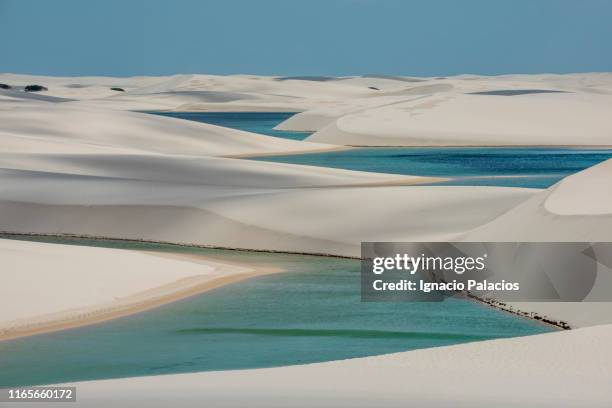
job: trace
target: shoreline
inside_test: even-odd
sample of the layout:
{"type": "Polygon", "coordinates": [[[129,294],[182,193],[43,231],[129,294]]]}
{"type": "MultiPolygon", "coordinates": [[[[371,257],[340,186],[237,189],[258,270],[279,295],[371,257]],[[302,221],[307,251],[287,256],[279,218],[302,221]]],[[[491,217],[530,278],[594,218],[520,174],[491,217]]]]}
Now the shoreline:
{"type": "Polygon", "coordinates": [[[583,150],[587,149],[598,150],[608,150],[612,149],[612,145],[533,145],[473,145],[468,145],[336,145],[337,147],[298,151],[280,152],[254,153],[247,153],[232,155],[223,155],[218,157],[231,158],[253,158],[281,156],[286,156],[321,153],[362,149],[381,149],[390,148],[394,149],[405,148],[476,148],[491,149],[495,148],[544,149],[555,149],[553,148],[583,150]]]}
{"type": "Polygon", "coordinates": [[[59,233],[35,233],[4,231],[0,231],[0,239],[4,236],[16,237],[20,236],[27,237],[40,237],[63,238],[75,238],[95,240],[106,240],[111,241],[156,244],[168,245],[182,247],[189,247],[205,249],[212,249],[238,251],[250,252],[283,254],[325,257],[330,257],[346,259],[361,259],[361,257],[340,255],[325,253],[310,252],[288,251],[284,251],[269,249],[257,249],[234,247],[227,247],[212,245],[207,245],[191,243],[182,243],[166,241],[142,239],[108,237],[83,234],[59,233]]]}
{"type": "Polygon", "coordinates": [[[0,342],[36,335],[44,334],[92,325],[150,310],[160,306],[201,294],[223,286],[256,277],[285,271],[279,268],[264,266],[255,267],[248,265],[223,261],[196,254],[181,254],[177,253],[169,254],[143,250],[131,250],[149,254],[149,255],[189,261],[200,260],[216,267],[214,277],[207,275],[199,275],[183,278],[167,284],[119,298],[112,302],[45,315],[8,322],[0,329],[0,342]]]}
{"type": "MultiPolygon", "coordinates": [[[[358,146],[329,145],[334,147],[315,149],[310,149],[298,151],[275,152],[253,153],[248,153],[228,155],[223,155],[218,157],[228,158],[245,159],[250,158],[254,158],[276,156],[285,156],[307,154],[311,154],[341,151],[353,150],[360,147],[358,146]]],[[[272,137],[277,137],[275,136],[269,136],[272,137]]]]}
{"type": "Polygon", "coordinates": [[[561,320],[555,320],[539,314],[535,312],[528,312],[518,309],[512,307],[503,302],[492,299],[480,297],[471,293],[463,293],[462,295],[465,299],[470,300],[488,307],[524,318],[529,320],[533,320],[545,326],[551,326],[561,330],[573,330],[572,326],[566,322],[561,320]]]}
{"type": "Polygon", "coordinates": [[[257,407],[303,407],[306,400],[312,408],[341,406],[364,407],[380,406],[383,400],[388,407],[406,407],[406,401],[413,401],[416,406],[433,407],[457,406],[478,408],[495,406],[506,407],[556,406],[571,407],[608,407],[610,402],[609,378],[611,355],[608,345],[612,337],[612,325],[601,325],[577,330],[489,340],[420,349],[373,356],[306,364],[265,368],[154,375],[111,379],[65,382],[63,386],[77,386],[81,405],[91,406],[102,399],[106,405],[119,404],[140,392],[144,395],[138,401],[149,407],[163,407],[163,401],[176,401],[175,408],[189,408],[203,405],[233,407],[245,407],[245,401],[263,401],[257,407]],[[440,392],[440,372],[451,378],[440,392]],[[416,373],[410,380],[406,382],[407,374],[416,373]]]}
{"type": "MultiPolygon", "coordinates": [[[[507,144],[489,144],[485,145],[473,144],[451,144],[447,145],[443,144],[436,144],[432,145],[343,145],[352,148],[523,148],[527,149],[532,148],[555,148],[578,149],[586,149],[603,150],[612,149],[612,145],[570,145],[548,144],[543,145],[507,144]]],[[[316,144],[321,142],[312,142],[316,144]]]]}
{"type": "MultiPolygon", "coordinates": [[[[23,334],[12,337],[6,337],[5,331],[0,328],[0,341],[88,325],[94,324],[144,311],[211,290],[228,284],[237,282],[254,277],[283,272],[283,270],[253,267],[249,266],[251,272],[226,276],[210,280],[199,290],[200,284],[166,297],[161,302],[154,302],[150,305],[142,305],[136,304],[128,310],[101,314],[92,321],[87,320],[86,323],[75,323],[68,325],[65,321],[54,325],[54,329],[47,328],[28,330],[23,334]]],[[[76,234],[56,234],[20,233],[0,231],[0,239],[4,236],[15,237],[38,237],[86,239],[102,241],[126,242],[156,244],[207,249],[277,254],[283,254],[360,260],[360,257],[344,256],[331,254],[236,248],[184,243],[176,243],[165,241],[158,241],[139,239],[125,239],[76,234]]],[[[529,312],[514,308],[496,300],[483,298],[470,293],[460,293],[462,297],[489,307],[549,326],[564,330],[572,330],[571,325],[565,321],[552,319],[534,312],[529,312]]],[[[167,253],[143,250],[142,252],[164,257],[171,257],[179,259],[192,258],[203,260],[212,258],[203,255],[191,254],[167,253]]],[[[243,268],[245,265],[212,259],[213,263],[230,265],[243,268]]]]}

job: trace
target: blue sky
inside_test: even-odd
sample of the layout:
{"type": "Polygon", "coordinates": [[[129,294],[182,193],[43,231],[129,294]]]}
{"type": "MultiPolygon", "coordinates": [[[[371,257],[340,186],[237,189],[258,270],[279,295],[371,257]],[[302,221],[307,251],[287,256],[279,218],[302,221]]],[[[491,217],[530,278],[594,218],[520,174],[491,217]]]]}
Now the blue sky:
{"type": "Polygon", "coordinates": [[[304,75],[352,75],[368,73],[431,76],[465,73],[486,74],[518,73],[612,71],[612,0],[245,0],[141,0],[112,0],[94,1],[72,0],[39,1],[29,0],[0,0],[0,72],[10,72],[55,75],[161,75],[181,73],[304,75]]]}

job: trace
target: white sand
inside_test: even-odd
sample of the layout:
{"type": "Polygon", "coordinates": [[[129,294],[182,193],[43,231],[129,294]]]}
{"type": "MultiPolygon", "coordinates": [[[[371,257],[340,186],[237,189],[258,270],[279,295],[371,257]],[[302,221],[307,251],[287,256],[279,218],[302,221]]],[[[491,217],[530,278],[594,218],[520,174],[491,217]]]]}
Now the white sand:
{"type": "MultiPolygon", "coordinates": [[[[396,145],[409,146],[434,145],[612,145],[611,126],[606,114],[612,105],[612,75],[608,73],[563,75],[513,75],[492,77],[472,76],[460,76],[444,78],[423,78],[414,83],[414,79],[400,77],[374,78],[354,78],[317,83],[316,89],[325,89],[327,99],[312,99],[313,107],[276,126],[280,130],[317,131],[308,141],[347,145],[396,145]],[[476,92],[509,91],[525,90],[560,91],[565,93],[539,93],[509,96],[472,94],[476,92]],[[361,87],[370,91],[349,94],[339,91],[350,86],[355,90],[361,87]]],[[[313,97],[298,92],[295,81],[287,81],[294,87],[283,90],[285,95],[292,94],[306,100],[313,97]]]]}
{"type": "Polygon", "coordinates": [[[407,183],[419,180],[354,174],[315,172],[308,167],[292,166],[285,170],[283,165],[277,166],[254,162],[240,162],[233,169],[225,164],[233,159],[223,159],[219,165],[212,159],[152,160],[147,157],[125,156],[125,160],[103,157],[88,158],[83,164],[83,157],[54,157],[58,164],[34,156],[29,158],[11,157],[14,168],[28,164],[36,170],[1,170],[3,195],[0,201],[0,210],[5,216],[0,219],[0,230],[17,232],[71,233],[120,238],[143,239],[242,248],[265,249],[358,256],[361,241],[374,240],[447,240],[490,221],[532,196],[538,190],[476,187],[405,187],[397,186],[347,187],[377,181],[407,183]],[[86,175],[80,174],[80,166],[87,165],[86,175]],[[49,171],[61,165],[64,171],[49,171]]]}
{"type": "MultiPolygon", "coordinates": [[[[222,111],[226,110],[237,111],[299,111],[344,99],[377,94],[364,84],[347,82],[340,80],[324,82],[300,80],[279,80],[279,78],[251,76],[177,75],[169,77],[143,77],[121,78],[81,77],[71,78],[0,74],[0,82],[20,86],[31,84],[45,85],[49,90],[41,94],[57,97],[75,99],[84,102],[79,104],[98,108],[105,107],[134,110],[167,110],[188,111],[209,110],[222,111]],[[111,91],[110,87],[122,87],[126,92],[111,91]]],[[[0,89],[0,95],[10,93],[0,89]]]]}
{"type": "Polygon", "coordinates": [[[19,106],[34,102],[31,98],[57,98],[51,104],[95,109],[205,111],[306,111],[277,126],[285,130],[318,130],[309,140],[318,142],[345,145],[611,145],[611,126],[606,114],[612,105],[612,75],[608,73],[561,75],[510,75],[493,77],[473,76],[459,76],[444,78],[420,78],[372,76],[339,78],[326,81],[308,80],[284,80],[279,77],[190,75],[177,75],[169,77],[104,78],[98,77],[81,77],[69,78],[0,74],[0,81],[15,86],[37,83],[49,87],[48,91],[28,94],[17,90],[0,90],[0,106],[19,106]],[[479,92],[534,89],[566,92],[504,96],[471,94],[479,92]],[[126,92],[110,91],[111,86],[122,87],[126,92]]]}
{"type": "Polygon", "coordinates": [[[75,104],[40,103],[36,102],[7,107],[0,104],[0,136],[3,141],[1,152],[40,153],[98,153],[129,154],[142,153],[201,155],[229,155],[251,153],[292,152],[329,149],[335,146],[301,142],[249,133],[202,123],[141,113],[79,106],[75,104]]]}
{"type": "Polygon", "coordinates": [[[2,303],[0,310],[0,340],[17,336],[87,324],[141,310],[214,287],[220,281],[226,282],[263,272],[247,266],[232,265],[203,258],[178,257],[170,258],[161,254],[147,253],[125,250],[30,242],[0,239],[0,257],[3,263],[0,288],[2,303]]]}
{"type": "Polygon", "coordinates": [[[365,407],[493,407],[609,407],[612,395],[609,385],[612,374],[612,354],[609,345],[612,340],[612,326],[600,326],[586,329],[420,350],[374,357],[278,368],[187,374],[75,383],[78,389],[78,402],[58,406],[102,407],[107,406],[129,406],[137,402],[139,406],[160,407],[197,407],[204,406],[227,407],[365,407]]]}
{"type": "Polygon", "coordinates": [[[596,145],[612,146],[612,124],[608,118],[609,112],[612,108],[612,96],[583,93],[546,93],[510,96],[468,94],[455,92],[437,94],[424,98],[370,109],[342,116],[307,139],[308,141],[346,145],[405,146],[444,145],[596,145]]]}
{"type": "Polygon", "coordinates": [[[113,301],[116,298],[153,288],[190,276],[211,274],[215,268],[211,266],[170,260],[133,251],[28,242],[0,239],[0,251],[4,268],[11,273],[3,273],[3,283],[0,287],[0,295],[6,307],[0,308],[0,326],[10,320],[25,318],[113,301]]]}
{"type": "MultiPolygon", "coordinates": [[[[276,129],[280,130],[297,131],[314,131],[319,130],[330,124],[334,123],[338,119],[349,114],[357,114],[361,112],[365,112],[370,109],[390,106],[409,101],[416,101],[437,93],[444,93],[452,90],[455,87],[449,83],[436,83],[429,85],[416,85],[408,87],[403,87],[398,89],[394,88],[390,91],[382,92],[382,96],[376,95],[370,95],[365,98],[356,98],[345,100],[329,105],[308,110],[297,114],[291,117],[277,126],[276,129]]],[[[397,87],[397,81],[384,80],[387,82],[394,82],[397,87]]],[[[370,80],[362,79],[361,81],[365,82],[370,80]]]]}
{"type": "Polygon", "coordinates": [[[278,130],[297,131],[315,131],[321,129],[334,122],[341,117],[358,112],[365,111],[371,108],[376,107],[391,105],[409,100],[417,100],[423,96],[402,96],[393,95],[389,96],[373,96],[368,98],[352,99],[336,103],[332,105],[309,110],[296,114],[274,128],[278,130]]]}
{"type": "MultiPolygon", "coordinates": [[[[224,158],[217,156],[249,153],[294,152],[331,148],[335,146],[286,140],[181,120],[93,106],[87,101],[54,103],[24,102],[18,107],[8,105],[0,111],[0,135],[5,141],[0,157],[0,208],[5,217],[0,218],[0,230],[16,232],[71,233],[120,238],[144,239],[230,247],[309,252],[355,256],[359,254],[359,242],[366,240],[444,240],[488,222],[534,194],[534,190],[475,187],[425,187],[413,190],[405,185],[437,181],[433,179],[224,158]],[[435,217],[439,222],[428,222],[435,217]]],[[[177,76],[154,84],[147,83],[133,91],[141,96],[172,89],[178,93],[207,86],[216,92],[222,87],[229,92],[246,92],[244,86],[257,82],[261,93],[265,87],[281,86],[304,98],[313,95],[328,95],[315,90],[325,86],[335,89],[336,97],[351,95],[348,89],[366,89],[363,78],[331,81],[337,84],[297,80],[281,81],[271,78],[201,78],[177,76]]],[[[50,95],[77,97],[82,88],[60,88],[65,93],[54,92],[56,82],[48,81],[50,95]]],[[[57,83],[109,83],[112,79],[71,78],[56,79],[57,83]]],[[[413,86],[411,82],[372,78],[378,82],[413,86]]],[[[27,82],[45,82],[44,78],[26,78],[27,82]]]]}
{"type": "Polygon", "coordinates": [[[490,241],[502,237],[509,241],[554,242],[558,241],[599,242],[608,242],[612,236],[612,196],[610,187],[612,178],[612,159],[568,177],[555,185],[537,194],[496,219],[472,231],[464,237],[465,240],[478,241],[490,241]]]}
{"type": "Polygon", "coordinates": [[[612,189],[610,184],[612,176],[612,160],[609,160],[579,173],[565,178],[550,193],[546,199],[544,206],[546,210],[553,214],[565,216],[612,216],[612,189]]]}
{"type": "MultiPolygon", "coordinates": [[[[494,220],[479,227],[463,235],[460,240],[470,241],[549,242],[610,242],[612,237],[612,197],[611,193],[612,167],[612,159],[566,178],[552,187],[537,194],[494,220]]],[[[516,302],[512,304],[523,310],[530,311],[568,322],[574,327],[579,327],[612,322],[612,303],[595,301],[609,298],[610,294],[599,294],[598,287],[609,288],[612,283],[612,264],[604,264],[598,263],[597,281],[593,290],[582,303],[530,302],[516,302]]]]}
{"type": "MultiPolygon", "coordinates": [[[[485,91],[504,89],[542,89],[565,90],[579,94],[607,96],[612,95],[612,75],[608,73],[556,75],[512,75],[492,77],[472,76],[456,76],[443,79],[431,78],[387,77],[347,77],[327,81],[285,80],[281,78],[244,75],[223,76],[205,75],[178,75],[167,77],[143,77],[121,78],[99,77],[52,77],[6,74],[0,74],[0,82],[15,86],[38,84],[48,87],[49,91],[37,93],[40,95],[77,100],[79,106],[104,107],[133,110],[220,111],[302,111],[311,109],[324,110],[327,105],[333,111],[337,111],[336,105],[340,104],[367,107],[388,103],[390,99],[411,99],[416,96],[434,94],[459,95],[466,92],[485,91]],[[126,92],[110,91],[110,87],[122,87],[126,92]],[[367,99],[380,100],[368,104],[367,99]]],[[[0,90],[0,102],[9,94],[15,95],[15,92],[0,90]]],[[[303,128],[317,131],[318,127],[308,126],[303,128]]],[[[22,91],[16,95],[25,96],[22,91]]],[[[283,126],[289,130],[292,126],[283,126]]]]}

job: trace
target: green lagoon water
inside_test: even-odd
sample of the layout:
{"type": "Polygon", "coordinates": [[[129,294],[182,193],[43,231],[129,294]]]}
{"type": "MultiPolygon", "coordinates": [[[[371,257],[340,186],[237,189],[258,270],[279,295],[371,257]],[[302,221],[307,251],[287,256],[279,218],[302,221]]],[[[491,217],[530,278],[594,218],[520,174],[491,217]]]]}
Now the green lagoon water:
{"type": "Polygon", "coordinates": [[[549,327],[463,299],[448,299],[443,302],[365,303],[360,302],[360,269],[358,260],[314,256],[220,250],[118,241],[50,238],[39,237],[38,241],[134,249],[203,254],[225,260],[286,267],[287,272],[255,278],[226,286],[145,312],[95,325],[20,339],[0,342],[0,387],[161,374],[280,366],[351,358],[498,338],[529,335],[551,331],[549,327]]]}
{"type": "MultiPolygon", "coordinates": [[[[547,188],[567,176],[585,169],[608,159],[612,158],[612,149],[535,148],[455,147],[442,147],[430,148],[413,147],[409,148],[355,148],[350,150],[294,155],[265,156],[251,159],[256,160],[395,174],[441,177],[454,179],[437,185],[472,185],[547,188]]],[[[218,125],[272,136],[300,140],[306,138],[311,133],[279,131],[272,129],[295,113],[243,112],[159,112],[157,114],[218,125]]]]}

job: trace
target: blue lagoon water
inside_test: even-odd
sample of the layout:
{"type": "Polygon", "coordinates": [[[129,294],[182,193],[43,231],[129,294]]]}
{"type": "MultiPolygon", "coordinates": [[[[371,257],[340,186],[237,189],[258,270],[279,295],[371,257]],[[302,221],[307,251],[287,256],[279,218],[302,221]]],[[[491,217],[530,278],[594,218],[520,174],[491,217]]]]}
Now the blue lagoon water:
{"type": "Polygon", "coordinates": [[[0,342],[0,387],[52,383],[81,380],[202,371],[279,366],[350,358],[497,338],[536,334],[554,330],[549,327],[463,299],[448,299],[443,302],[417,303],[361,303],[360,298],[360,266],[358,260],[311,256],[219,250],[115,241],[48,238],[37,238],[41,241],[199,254],[226,260],[285,267],[288,272],[250,279],[145,312],[96,325],[9,341],[0,342]]]}
{"type": "Polygon", "coordinates": [[[436,184],[453,185],[477,185],[546,188],[567,176],[597,164],[612,157],[612,149],[531,148],[457,147],[414,148],[358,148],[349,150],[296,155],[267,156],[253,159],[258,160],[338,168],[352,170],[411,175],[454,178],[453,180],[436,184]]]}
{"type": "MultiPolygon", "coordinates": [[[[425,176],[452,177],[452,180],[437,184],[448,185],[476,185],[545,188],[550,186],[567,176],[585,169],[612,157],[612,149],[533,148],[455,147],[433,147],[429,148],[357,148],[345,151],[292,155],[267,156],[253,159],[258,160],[375,172],[425,176]]],[[[311,133],[276,131],[272,129],[295,113],[243,112],[156,112],[162,115],[203,122],[278,137],[301,140],[311,133]]]]}
{"type": "Polygon", "coordinates": [[[303,140],[313,132],[298,132],[274,130],[274,127],[294,115],[296,112],[146,112],[164,116],[201,122],[256,133],[283,138],[295,140],[303,140]]]}

